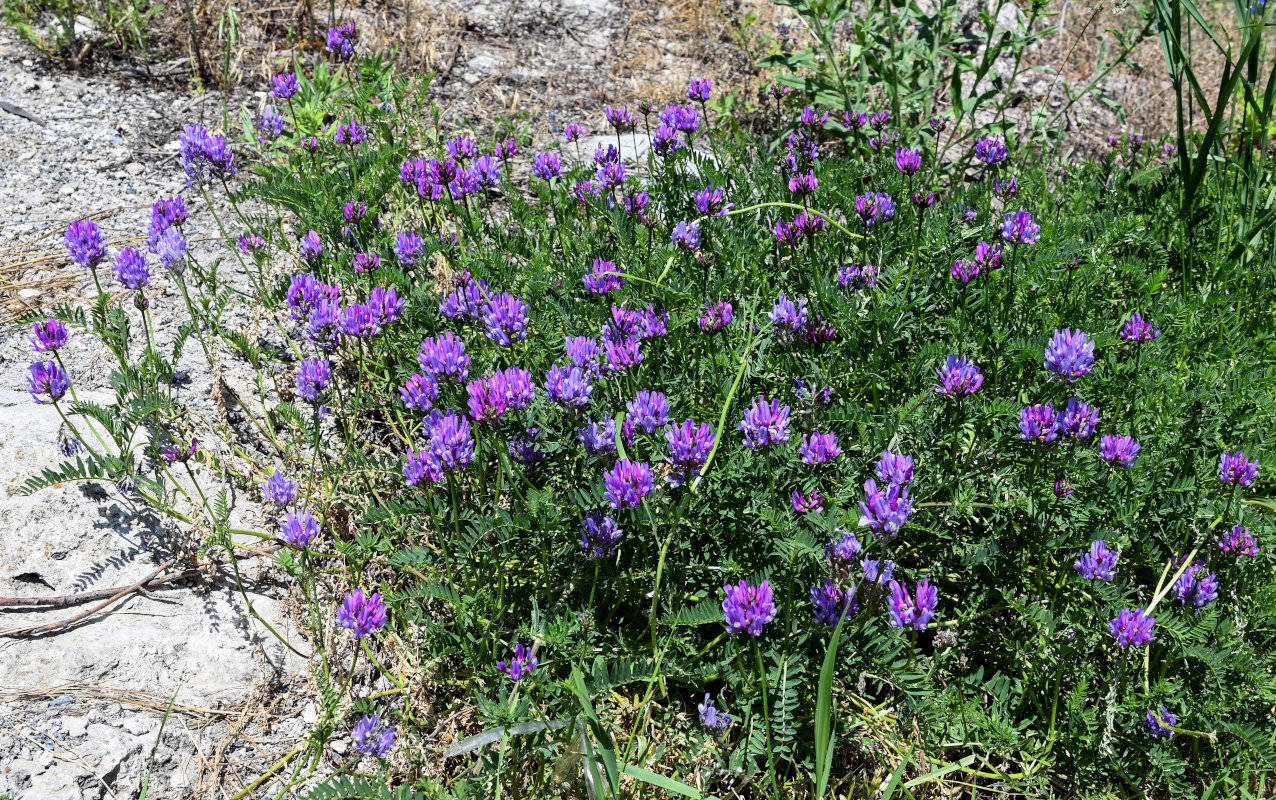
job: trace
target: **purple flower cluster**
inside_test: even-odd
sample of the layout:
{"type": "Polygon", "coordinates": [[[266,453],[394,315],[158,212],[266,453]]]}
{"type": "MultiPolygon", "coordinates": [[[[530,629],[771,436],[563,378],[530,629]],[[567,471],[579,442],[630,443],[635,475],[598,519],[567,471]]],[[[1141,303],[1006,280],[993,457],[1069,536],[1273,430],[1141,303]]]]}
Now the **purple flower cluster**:
{"type": "Polygon", "coordinates": [[[438,381],[432,374],[426,374],[414,373],[399,389],[400,398],[406,407],[423,412],[428,412],[433,409],[433,404],[438,395],[438,381]]]}
{"type": "Polygon", "coordinates": [[[1161,704],[1156,711],[1150,710],[1146,711],[1146,725],[1151,736],[1158,738],[1172,738],[1174,734],[1173,728],[1178,724],[1178,717],[1161,704]]]}
{"type": "Polygon", "coordinates": [[[469,421],[463,416],[449,410],[445,413],[435,409],[426,420],[420,437],[425,444],[420,451],[409,447],[407,459],[403,469],[406,482],[414,486],[427,477],[433,482],[441,481],[446,473],[463,467],[473,460],[475,446],[471,435],[469,421]]]}
{"type": "Polygon", "coordinates": [[[328,29],[325,50],[334,55],[340,60],[350,60],[355,54],[356,27],[354,21],[346,21],[341,23],[336,27],[328,29]]]}
{"type": "Polygon", "coordinates": [[[282,507],[290,505],[297,497],[299,488],[297,481],[288,478],[277,468],[274,473],[263,483],[262,492],[263,499],[275,505],[282,507]]]}
{"type": "Polygon", "coordinates": [[[1090,374],[1094,358],[1095,342],[1082,330],[1063,329],[1055,331],[1045,349],[1044,366],[1062,378],[1068,384],[1074,383],[1079,377],[1090,374]]]}
{"type": "Polygon", "coordinates": [[[808,435],[803,434],[799,452],[802,462],[809,465],[818,465],[827,463],[837,458],[842,453],[836,435],[832,432],[827,433],[813,432],[808,435]]]}
{"type": "Polygon", "coordinates": [[[647,463],[621,459],[608,471],[604,474],[604,497],[615,510],[638,507],[653,489],[653,472],[647,463]]]}
{"type": "Polygon", "coordinates": [[[355,589],[347,593],[337,612],[337,622],[340,627],[351,630],[355,639],[360,639],[385,626],[387,619],[387,608],[378,592],[368,595],[361,589],[355,589]]]}
{"type": "Polygon", "coordinates": [[[564,368],[555,363],[546,374],[546,391],[549,399],[565,408],[581,408],[588,404],[593,391],[591,380],[593,374],[590,370],[574,365],[564,368]]]}
{"type": "Polygon", "coordinates": [[[563,170],[561,161],[557,153],[551,152],[543,152],[536,155],[533,159],[531,170],[535,177],[548,182],[562,174],[563,170]]]}
{"type": "Polygon", "coordinates": [[[876,479],[890,485],[897,485],[904,486],[912,483],[914,476],[914,459],[910,456],[893,453],[886,449],[881,455],[875,469],[876,479]]]}
{"type": "Polygon", "coordinates": [[[805,298],[801,298],[795,303],[787,298],[785,294],[781,293],[776,300],[769,318],[776,327],[791,334],[799,331],[806,322],[808,317],[805,298]]]}
{"type": "Polygon", "coordinates": [[[325,359],[319,358],[308,358],[301,361],[296,378],[296,393],[303,399],[312,403],[317,403],[329,384],[332,376],[330,363],[325,359]]]}
{"type": "Polygon", "coordinates": [[[1095,432],[1098,422],[1098,412],[1092,406],[1073,397],[1069,399],[1064,409],[1059,412],[1056,419],[1056,428],[1058,433],[1063,436],[1075,440],[1082,440],[1090,438],[1095,432]]]}
{"type": "Polygon", "coordinates": [[[725,730],[731,727],[733,720],[730,714],[720,710],[714,705],[710,694],[706,693],[703,701],[697,705],[700,722],[709,730],[725,730]]]}
{"type": "Polygon", "coordinates": [[[43,352],[56,351],[67,344],[69,336],[65,323],[51,318],[44,321],[33,323],[32,328],[32,335],[28,338],[35,352],[43,352]]]}
{"type": "Polygon", "coordinates": [[[878,192],[857,196],[855,200],[855,210],[861,221],[868,228],[872,228],[882,222],[888,222],[893,219],[896,208],[892,198],[889,194],[878,192]]]}
{"type": "Polygon", "coordinates": [[[1120,335],[1123,340],[1138,342],[1152,341],[1160,336],[1159,327],[1152,321],[1144,319],[1141,314],[1135,312],[1122,328],[1120,335]]]}
{"type": "Polygon", "coordinates": [[[496,370],[490,375],[467,383],[465,387],[468,395],[467,404],[470,418],[479,423],[499,420],[508,409],[522,409],[534,399],[535,389],[531,379],[531,373],[521,368],[512,366],[503,370],[496,370]]]}
{"type": "Polygon", "coordinates": [[[639,390],[635,398],[627,403],[626,407],[628,412],[626,423],[647,434],[651,434],[668,422],[669,407],[666,396],[662,392],[645,390],[639,390]]]}
{"type": "Polygon", "coordinates": [[[680,425],[673,425],[664,433],[669,452],[669,462],[675,468],[666,480],[674,487],[682,486],[689,478],[700,475],[700,469],[706,462],[716,440],[711,427],[708,423],[697,424],[693,419],[687,419],[680,425]]]}
{"type": "Polygon", "coordinates": [[[584,275],[583,280],[586,289],[593,294],[605,295],[612,291],[622,288],[627,284],[625,279],[615,263],[597,257],[593,263],[591,270],[584,275]]]}
{"type": "Polygon", "coordinates": [[[700,232],[697,223],[681,221],[675,225],[671,235],[671,241],[683,251],[694,251],[700,246],[700,232]]]}
{"type": "Polygon", "coordinates": [[[820,624],[832,627],[837,625],[842,619],[847,619],[857,611],[856,587],[852,585],[846,590],[831,580],[826,579],[811,588],[810,593],[815,621],[820,624]]]}
{"type": "Polygon", "coordinates": [[[1130,468],[1142,447],[1129,436],[1107,434],[1102,437],[1100,443],[1100,458],[1111,465],[1126,468],[1130,468]]]}
{"type": "Polygon", "coordinates": [[[1007,148],[1004,140],[998,137],[981,138],[976,141],[974,151],[975,157],[980,161],[989,165],[995,164],[1005,160],[1007,156],[1007,148]]]}
{"type": "Polygon", "coordinates": [[[895,164],[899,172],[905,175],[910,176],[914,175],[921,168],[921,152],[917,150],[913,150],[901,147],[895,149],[895,164]]]}
{"type": "Polygon", "coordinates": [[[327,285],[310,273],[302,273],[292,276],[286,295],[286,299],[292,318],[299,321],[307,318],[315,307],[323,303],[335,303],[340,295],[338,287],[327,285]]]}
{"type": "Polygon", "coordinates": [[[790,498],[791,505],[795,512],[800,513],[823,513],[825,509],[825,498],[819,491],[812,491],[807,495],[796,489],[792,491],[790,498]]]}
{"type": "Polygon", "coordinates": [[[1242,450],[1224,451],[1220,454],[1219,465],[1219,480],[1225,484],[1238,484],[1244,487],[1250,486],[1257,477],[1259,468],[1257,461],[1248,459],[1242,450]]]}
{"type": "Polygon", "coordinates": [[[731,323],[733,316],[732,304],[724,301],[705,304],[705,312],[699,319],[699,326],[702,332],[711,334],[718,333],[731,323]]]}
{"type": "Polygon", "coordinates": [[[738,584],[724,586],[725,598],[722,604],[726,626],[729,633],[734,634],[747,633],[756,637],[762,634],[764,625],[773,620],[777,614],[777,609],[769,582],[765,579],[757,586],[751,585],[742,580],[738,584]]]}
{"type": "Polygon", "coordinates": [[[279,138],[286,131],[286,119],[271,105],[266,105],[258,122],[258,129],[257,138],[260,143],[265,144],[279,138]]]}
{"type": "Polygon", "coordinates": [[[106,260],[108,254],[105,240],[99,227],[91,220],[85,219],[70,223],[64,237],[69,256],[74,263],[85,268],[94,268],[106,260]]]}
{"type": "Polygon", "coordinates": [[[1047,403],[1025,407],[1020,413],[1019,427],[1022,438],[1026,441],[1042,444],[1054,441],[1057,436],[1057,418],[1052,404],[1047,403]]]}
{"type": "Polygon", "coordinates": [[[782,405],[779,400],[768,400],[760,394],[752,406],[746,411],[743,422],[736,428],[744,433],[744,446],[751,449],[787,442],[789,437],[789,424],[790,406],[782,405]]]}
{"type": "Polygon", "coordinates": [[[1074,561],[1074,567],[1084,579],[1093,581],[1098,580],[1109,582],[1114,578],[1118,556],[1118,552],[1109,549],[1105,540],[1096,540],[1091,542],[1090,549],[1074,561]]]}
{"type": "Polygon", "coordinates": [[[605,515],[599,512],[584,515],[581,521],[581,530],[580,545],[588,559],[599,559],[611,557],[624,532],[618,525],[614,518],[605,515]]]}
{"type": "Polygon", "coordinates": [[[470,358],[465,351],[465,343],[448,330],[435,337],[430,337],[423,340],[418,353],[418,363],[424,372],[437,379],[447,379],[457,382],[464,381],[469,375],[470,358]]]}
{"type": "Polygon", "coordinates": [[[578,436],[589,455],[616,455],[617,451],[615,422],[610,418],[606,418],[600,423],[591,423],[578,431],[578,436]]]}
{"type": "Polygon", "coordinates": [[[188,444],[184,444],[180,439],[176,439],[163,447],[161,453],[164,459],[171,463],[175,462],[184,463],[188,462],[196,453],[198,449],[198,443],[196,438],[192,437],[188,444]]]}
{"type": "Polygon", "coordinates": [[[885,490],[879,490],[876,481],[871,478],[864,483],[865,500],[858,502],[861,513],[858,523],[860,527],[868,527],[888,539],[897,535],[913,513],[913,502],[909,495],[908,489],[898,484],[890,484],[885,490]]]}
{"type": "Polygon", "coordinates": [[[975,263],[980,266],[983,270],[990,271],[999,269],[1001,265],[1001,245],[988,243],[981,240],[976,247],[975,256],[975,263]]]}
{"type": "Polygon", "coordinates": [[[391,752],[395,744],[396,736],[394,727],[381,721],[380,715],[364,715],[353,729],[351,736],[353,746],[356,751],[378,758],[383,758],[391,752]]]}
{"type": "Polygon", "coordinates": [[[1141,608],[1127,609],[1120,610],[1117,617],[1109,622],[1109,631],[1119,647],[1124,648],[1143,646],[1154,640],[1152,631],[1155,624],[1155,618],[1148,614],[1141,608]]]}
{"type": "Polygon", "coordinates": [[[117,280],[127,289],[136,291],[148,285],[150,281],[150,272],[144,255],[133,247],[127,247],[120,250],[117,254],[114,262],[115,266],[114,270],[117,280]]]}
{"type": "Polygon", "coordinates": [[[707,186],[693,193],[693,201],[698,213],[708,216],[723,216],[733,205],[726,202],[725,192],[720,188],[707,186]]]}
{"type": "Polygon", "coordinates": [[[293,545],[304,548],[313,540],[318,537],[321,531],[320,523],[307,508],[295,513],[289,512],[280,525],[280,538],[293,545]]]}
{"type": "Polygon", "coordinates": [[[926,630],[929,622],[933,617],[937,607],[938,597],[937,589],[929,583],[928,579],[924,578],[916,584],[913,595],[908,594],[906,583],[894,580],[890,581],[891,596],[888,606],[892,626],[898,628],[912,628],[916,630],[926,630]]]}
{"type": "Polygon", "coordinates": [[[180,153],[182,165],[191,183],[219,178],[223,180],[236,174],[233,151],[224,137],[212,133],[198,124],[188,124],[180,135],[180,153]]]}
{"type": "Polygon", "coordinates": [[[59,364],[55,361],[39,361],[30,365],[28,373],[28,389],[34,401],[38,404],[55,403],[63,397],[70,388],[70,380],[59,364]]]}
{"type": "Polygon", "coordinates": [[[277,99],[286,100],[294,96],[300,89],[297,77],[295,73],[282,73],[272,77],[271,84],[271,95],[277,99]]]}
{"type": "Polygon", "coordinates": [[[1256,556],[1260,551],[1259,547],[1249,529],[1239,525],[1235,525],[1224,539],[1220,540],[1218,544],[1221,551],[1241,555],[1256,556]]]}
{"type": "Polygon", "coordinates": [[[1005,215],[1001,229],[1002,237],[1005,241],[1015,244],[1029,244],[1036,243],[1040,238],[1040,226],[1036,224],[1031,213],[1024,210],[1020,210],[1013,213],[1005,215]]]}
{"type": "Polygon", "coordinates": [[[973,260],[959,259],[953,262],[951,270],[951,275],[952,279],[960,281],[963,285],[968,283],[976,277],[980,271],[979,264],[973,260]]]}
{"type": "Polygon", "coordinates": [[[510,346],[513,342],[525,340],[527,333],[529,306],[515,295],[504,292],[493,295],[486,305],[482,319],[488,338],[502,346],[510,346]]]}
{"type": "Polygon", "coordinates": [[[823,217],[816,213],[809,211],[803,211],[798,213],[792,222],[777,221],[774,230],[774,236],[777,241],[797,247],[804,239],[813,237],[824,229],[826,222],[823,217]]]}
{"type": "Polygon", "coordinates": [[[976,393],[983,386],[984,377],[978,368],[964,356],[951,355],[946,358],[945,366],[935,369],[941,383],[933,385],[935,390],[939,393],[961,398],[976,393]]]}
{"type": "Polygon", "coordinates": [[[1205,605],[1217,598],[1219,585],[1216,574],[1208,571],[1206,564],[1201,561],[1195,561],[1183,573],[1176,582],[1174,586],[1175,596],[1181,605],[1193,607],[1199,613],[1205,605]]]}
{"type": "Polygon", "coordinates": [[[499,660],[496,665],[498,670],[505,673],[514,681],[518,681],[530,674],[533,669],[539,664],[538,659],[532,649],[516,642],[512,656],[507,660],[499,660]]]}

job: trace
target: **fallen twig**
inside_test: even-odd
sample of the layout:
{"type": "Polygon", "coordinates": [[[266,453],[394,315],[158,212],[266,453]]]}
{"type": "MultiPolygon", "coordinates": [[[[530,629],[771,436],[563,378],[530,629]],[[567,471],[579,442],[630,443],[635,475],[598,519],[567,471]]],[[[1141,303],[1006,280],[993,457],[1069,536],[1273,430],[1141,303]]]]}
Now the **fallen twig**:
{"type": "Polygon", "coordinates": [[[64,620],[36,626],[27,626],[12,628],[0,629],[0,636],[23,636],[40,635],[53,632],[83,620],[131,594],[154,579],[175,563],[175,559],[169,559],[144,579],[133,585],[122,589],[103,602],[85,611],[64,620]]]}
{"type": "Polygon", "coordinates": [[[139,586],[129,587],[122,586],[83,592],[75,594],[25,598],[11,597],[0,597],[0,608],[20,608],[38,611],[66,608],[100,599],[113,597],[126,589],[133,588],[142,592],[197,576],[201,572],[200,568],[189,568],[172,574],[154,578],[139,586]]]}

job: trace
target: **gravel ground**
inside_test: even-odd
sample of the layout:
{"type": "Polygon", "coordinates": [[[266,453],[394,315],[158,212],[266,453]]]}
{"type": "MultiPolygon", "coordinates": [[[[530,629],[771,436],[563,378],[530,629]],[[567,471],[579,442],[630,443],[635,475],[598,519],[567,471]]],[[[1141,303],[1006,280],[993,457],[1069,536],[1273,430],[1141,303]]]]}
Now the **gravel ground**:
{"type": "MultiPolygon", "coordinates": [[[[65,484],[24,497],[17,491],[25,479],[60,460],[55,441],[61,424],[52,407],[34,405],[25,391],[25,372],[32,358],[25,332],[9,324],[33,304],[87,304],[93,283],[59,254],[66,223],[87,215],[101,222],[113,248],[143,235],[151,201],[186,188],[176,158],[178,133],[183,123],[220,116],[220,99],[127,87],[75,75],[44,75],[5,30],[0,32],[0,160],[0,203],[8,212],[0,243],[0,311],[6,323],[0,337],[0,531],[0,597],[45,597],[133,585],[155,572],[188,536],[110,486],[94,483],[65,484]]],[[[305,640],[290,622],[286,591],[271,582],[266,561],[245,558],[246,596],[222,570],[199,580],[131,596],[77,625],[43,637],[0,638],[0,793],[26,800],[138,797],[144,782],[150,798],[210,797],[214,781],[230,789],[264,769],[305,735],[306,665],[246,614],[245,600],[304,652],[305,640]],[[174,709],[160,730],[170,702],[174,709]]],[[[81,335],[61,352],[81,399],[108,402],[110,362],[104,348],[81,335]]],[[[198,347],[190,347],[180,365],[191,377],[182,390],[195,413],[213,418],[212,385],[198,347]]],[[[158,275],[152,300],[160,349],[173,339],[181,297],[158,275]]],[[[91,605],[34,612],[0,604],[0,629],[40,625],[68,618],[91,605]]],[[[235,498],[232,520],[242,528],[265,529],[258,504],[235,498]]],[[[213,234],[210,216],[196,205],[187,233],[193,243],[213,234]]],[[[247,310],[239,309],[229,321],[238,328],[251,324],[247,310]]],[[[206,240],[194,250],[205,263],[213,255],[206,240]]]]}

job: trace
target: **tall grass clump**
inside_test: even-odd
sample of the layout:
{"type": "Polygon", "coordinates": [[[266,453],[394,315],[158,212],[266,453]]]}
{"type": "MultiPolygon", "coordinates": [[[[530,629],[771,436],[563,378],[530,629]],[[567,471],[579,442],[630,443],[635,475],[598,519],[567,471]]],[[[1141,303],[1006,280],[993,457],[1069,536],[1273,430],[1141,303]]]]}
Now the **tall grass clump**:
{"type": "Polygon", "coordinates": [[[180,151],[190,190],[155,203],[146,247],[109,252],[91,220],[68,230],[70,254],[100,283],[94,304],[35,321],[31,393],[65,418],[67,462],[30,481],[28,491],[70,480],[108,480],[202,535],[190,558],[222,561],[233,576],[244,539],[273,540],[277,570],[303,600],[307,640],[287,642],[308,658],[323,709],[308,738],[263,778],[285,794],[317,772],[334,773],[311,797],[606,797],[1261,796],[1272,790],[1276,656],[1270,446],[1276,415],[1271,226],[1236,227],[1232,172],[1208,167],[1190,189],[1193,236],[1183,236],[1184,203],[1198,158],[1248,166],[1258,222],[1270,207],[1271,155],[1247,130],[1186,131],[1165,145],[1122,134],[1102,159],[1063,162],[931,103],[934,81],[831,112],[795,91],[775,90],[775,126],[755,134],[715,110],[715,87],[701,79],[668,104],[611,105],[542,142],[441,131],[428,106],[428,86],[361,52],[353,24],[329,31],[327,60],[275,77],[268,106],[236,134],[188,126],[180,151]],[[116,360],[110,406],[75,399],[76,368],[56,355],[68,336],[95,336],[116,360]],[[178,390],[180,369],[207,363],[233,411],[208,440],[178,390]],[[188,249],[182,227],[190,213],[214,214],[226,246],[210,261],[188,249]],[[232,527],[230,489],[259,498],[272,524],[260,531],[232,527]],[[169,285],[187,321],[162,347],[150,316],[169,285]],[[250,335],[226,322],[241,303],[261,322],[250,335]],[[332,738],[350,737],[354,756],[334,753],[332,738]]]}

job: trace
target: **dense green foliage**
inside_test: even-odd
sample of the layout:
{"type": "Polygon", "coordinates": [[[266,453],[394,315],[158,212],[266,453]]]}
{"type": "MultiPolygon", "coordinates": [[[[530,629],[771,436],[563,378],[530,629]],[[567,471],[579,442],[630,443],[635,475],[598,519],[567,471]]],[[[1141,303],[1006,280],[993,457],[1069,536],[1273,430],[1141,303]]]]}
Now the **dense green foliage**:
{"type": "MultiPolygon", "coordinates": [[[[531,152],[503,160],[497,185],[457,198],[425,199],[399,175],[405,160],[448,157],[425,108],[427,85],[401,79],[375,57],[330,68],[320,63],[280,108],[288,130],[266,145],[248,118],[224,224],[229,262],[190,266],[192,325],[181,339],[252,366],[259,397],[244,403],[236,470],[295,475],[323,534],[277,557],[311,604],[316,677],[328,701],[311,740],[316,753],[366,711],[394,722],[401,744],[380,769],[426,794],[552,796],[658,794],[794,797],[936,796],[940,791],[1072,796],[1263,795],[1276,762],[1276,597],[1270,443],[1276,417],[1275,276],[1269,227],[1237,229],[1233,165],[1244,159],[1253,186],[1271,185],[1271,157],[1245,136],[1221,137],[1191,201],[1193,234],[1183,235],[1183,159],[1122,135],[1106,159],[1057,163],[1026,145],[992,166],[964,155],[976,133],[962,114],[930,126],[908,96],[891,98],[902,125],[856,130],[784,96],[774,129],[747,130],[701,103],[699,127],[676,153],[629,158],[625,182],[596,193],[598,166],[574,143],[553,146],[569,169],[551,181],[528,176],[531,152]],[[473,421],[474,461],[434,480],[404,481],[409,448],[425,449],[431,422],[399,399],[424,339],[445,330],[465,340],[471,380],[514,366],[531,371],[538,397],[494,421],[473,421]],[[700,477],[671,486],[664,433],[618,436],[619,456],[653,465],[656,487],[636,508],[609,509],[604,478],[616,458],[586,452],[577,430],[610,417],[623,430],[638,389],[665,392],[672,422],[709,423],[718,439],[700,477]],[[546,371],[566,361],[564,336],[596,337],[617,321],[613,307],[645,308],[667,312],[666,333],[643,338],[641,365],[598,375],[584,411],[566,410],[545,396],[546,371]],[[289,306],[289,279],[303,271],[340,288],[343,305],[366,301],[377,286],[407,299],[400,318],[323,354],[289,306]],[[825,544],[855,530],[869,558],[892,560],[907,587],[925,578],[939,590],[936,617],[921,629],[892,627],[890,590],[826,558],[825,544]],[[864,485],[884,449],[914,458],[913,513],[896,538],[860,528],[864,485]],[[439,313],[465,274],[528,305],[526,339],[501,347],[477,324],[439,313]],[[1076,397],[1099,410],[1097,434],[1083,441],[1025,442],[1018,425],[1021,408],[1076,397]],[[757,637],[723,628],[723,585],[768,580],[779,611],[757,637]],[[333,589],[381,591],[389,624],[354,644],[323,597],[333,589]],[[1069,385],[1043,365],[1048,340],[1060,328],[1085,330],[1096,343],[1092,371],[1069,385]],[[792,407],[789,443],[747,448],[737,427],[758,395],[792,407]],[[220,322],[237,298],[223,280],[242,268],[273,331],[254,340],[220,322]],[[813,621],[810,589],[829,577],[858,589],[859,610],[834,629],[813,621]],[[463,707],[489,736],[444,758],[426,737],[441,717],[463,707]],[[586,560],[579,542],[583,515],[606,511],[625,531],[612,557],[586,560]],[[935,391],[936,369],[956,353],[983,369],[983,388],[962,400],[935,391]],[[1147,608],[1157,619],[1150,646],[1119,648],[1107,625],[1125,608],[1147,608]],[[1218,598],[1198,609],[1181,604],[1174,586],[1195,558],[1218,576],[1218,598]],[[334,376],[321,402],[306,403],[292,386],[298,360],[319,356],[334,376]],[[1112,581],[1083,580],[1072,563],[1099,538],[1120,554],[1112,581]],[[770,317],[778,295],[805,300],[814,337],[788,335],[770,317]],[[1220,483],[1219,452],[1241,448],[1263,466],[1251,486],[1220,483]],[[1002,243],[1002,266],[962,284],[950,273],[982,243],[1002,243]],[[810,431],[836,432],[842,453],[825,465],[804,464],[797,447],[810,431]],[[400,688],[373,699],[349,678],[364,654],[400,688]],[[1100,459],[1101,435],[1131,435],[1142,447],[1129,469],[1100,459]],[[598,257],[615,263],[626,285],[600,296],[581,283],[598,257]],[[828,222],[819,233],[785,244],[773,232],[807,208],[828,222]],[[534,648],[540,663],[518,682],[496,668],[517,641],[534,648]],[[1002,242],[1003,217],[1024,209],[1037,219],[1039,241],[1002,242]],[[864,225],[856,201],[870,191],[895,198],[895,217],[864,225]],[[1261,551],[1248,557],[1218,546],[1235,524],[1249,527],[1261,551]],[[1137,344],[1118,335],[1136,311],[1159,325],[1160,337],[1137,344]],[[731,302],[735,318],[718,334],[701,330],[706,303],[731,302]],[[696,713],[707,692],[735,724],[706,731],[696,713]],[[1163,705],[1178,717],[1173,738],[1152,737],[1145,715],[1163,705]],[[720,214],[698,211],[693,194],[718,187],[732,206],[720,214]],[[412,229],[426,245],[417,259],[396,256],[396,236],[412,229]],[[823,512],[797,513],[789,500],[794,490],[826,497],[823,512]],[[367,141],[337,144],[332,127],[357,119],[367,141]],[[896,146],[916,148],[922,169],[909,176],[896,165],[896,146]],[[838,281],[839,267],[875,265],[874,282],[838,281]],[[811,167],[819,182],[812,194],[791,193],[789,179],[811,167]],[[679,247],[670,236],[685,221],[698,225],[698,247],[679,247]],[[302,258],[297,241],[311,230],[324,242],[321,257],[302,258]],[[783,161],[811,141],[819,156],[793,171],[783,161]],[[380,269],[356,271],[355,253],[377,253],[380,269]],[[643,218],[625,209],[640,190],[651,198],[643,218]],[[262,249],[235,249],[241,233],[261,235],[262,249]],[[360,201],[369,214],[353,221],[342,207],[360,201]],[[909,201],[935,191],[933,206],[909,201]]],[[[128,339],[127,312],[102,297],[94,313],[59,315],[102,336],[120,359],[116,410],[67,404],[115,432],[111,447],[31,482],[126,475],[155,506],[209,526],[209,546],[234,556],[225,499],[179,498],[169,469],[148,472],[133,437],[139,425],[185,442],[170,390],[171,359],[128,339]]],[[[340,779],[313,797],[412,797],[361,779],[340,779]]],[[[441,380],[433,407],[467,413],[466,386],[441,380]]],[[[658,108],[600,145],[629,145],[657,125],[658,108]]]]}

